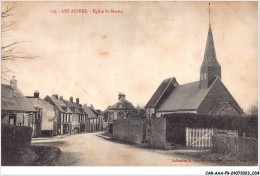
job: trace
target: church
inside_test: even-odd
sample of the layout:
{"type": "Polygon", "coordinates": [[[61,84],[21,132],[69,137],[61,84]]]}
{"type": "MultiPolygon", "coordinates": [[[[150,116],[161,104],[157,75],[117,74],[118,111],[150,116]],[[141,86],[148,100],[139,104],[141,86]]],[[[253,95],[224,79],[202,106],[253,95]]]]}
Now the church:
{"type": "Polygon", "coordinates": [[[221,80],[221,67],[217,59],[214,43],[212,31],[210,21],[209,26],[207,39],[203,62],[200,68],[200,79],[201,80],[181,85],[180,86],[175,77],[173,77],[163,80],[155,92],[145,106],[147,117],[151,117],[155,115],[160,118],[163,114],[174,113],[196,113],[200,114],[221,115],[239,115],[243,114],[243,111],[229,91],[227,89],[221,80]]]}

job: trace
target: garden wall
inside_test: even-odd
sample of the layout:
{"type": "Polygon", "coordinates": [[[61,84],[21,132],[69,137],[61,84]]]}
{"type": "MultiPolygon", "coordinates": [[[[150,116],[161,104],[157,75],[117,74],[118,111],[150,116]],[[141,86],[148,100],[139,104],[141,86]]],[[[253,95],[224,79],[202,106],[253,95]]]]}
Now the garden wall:
{"type": "Polygon", "coordinates": [[[155,147],[161,148],[165,148],[167,147],[166,134],[166,118],[151,118],[151,139],[150,144],[155,147]]]}
{"type": "Polygon", "coordinates": [[[115,120],[113,124],[113,138],[125,141],[132,143],[135,143],[140,144],[144,142],[145,138],[145,126],[146,128],[145,120],[141,119],[122,119],[118,120],[115,120]]]}

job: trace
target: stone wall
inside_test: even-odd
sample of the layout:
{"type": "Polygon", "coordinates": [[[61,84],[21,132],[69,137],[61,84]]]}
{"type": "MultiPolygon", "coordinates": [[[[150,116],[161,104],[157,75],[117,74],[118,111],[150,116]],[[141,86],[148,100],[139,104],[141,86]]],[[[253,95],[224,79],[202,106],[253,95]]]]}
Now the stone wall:
{"type": "Polygon", "coordinates": [[[125,141],[132,143],[135,143],[140,144],[144,142],[145,138],[145,121],[141,119],[121,119],[123,120],[118,120],[114,121],[113,126],[113,138],[125,141]]]}
{"type": "Polygon", "coordinates": [[[152,146],[160,148],[165,148],[167,147],[166,134],[166,118],[151,118],[151,140],[150,142],[152,146]]]}

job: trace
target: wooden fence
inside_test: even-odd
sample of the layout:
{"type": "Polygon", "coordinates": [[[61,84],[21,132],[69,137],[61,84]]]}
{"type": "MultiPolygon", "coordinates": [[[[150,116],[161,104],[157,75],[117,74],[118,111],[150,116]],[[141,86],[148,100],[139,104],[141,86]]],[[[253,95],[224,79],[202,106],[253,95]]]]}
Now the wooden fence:
{"type": "Polygon", "coordinates": [[[192,148],[210,148],[212,145],[212,140],[213,130],[211,127],[210,129],[206,128],[188,128],[187,126],[186,131],[186,146],[192,148]]]}

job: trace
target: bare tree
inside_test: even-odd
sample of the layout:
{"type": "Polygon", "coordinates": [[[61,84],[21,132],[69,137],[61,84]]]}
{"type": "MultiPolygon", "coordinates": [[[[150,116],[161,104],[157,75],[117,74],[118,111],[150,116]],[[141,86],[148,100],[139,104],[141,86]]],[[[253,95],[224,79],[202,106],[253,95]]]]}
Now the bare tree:
{"type": "Polygon", "coordinates": [[[249,109],[248,113],[249,111],[249,115],[256,116],[258,115],[258,106],[254,105],[252,105],[249,109]]]}
{"type": "Polygon", "coordinates": [[[19,41],[11,42],[9,43],[5,41],[5,36],[8,36],[11,31],[14,30],[17,25],[17,21],[15,20],[14,15],[15,8],[11,7],[10,8],[7,4],[6,8],[2,7],[1,18],[1,31],[2,35],[1,52],[1,66],[2,64],[1,71],[1,75],[2,80],[6,80],[7,82],[7,77],[8,79],[10,73],[14,73],[11,69],[7,67],[5,63],[9,61],[15,61],[19,59],[34,59],[38,57],[36,56],[25,55],[18,51],[17,46],[22,43],[25,42],[29,42],[27,41],[19,41]]]}

